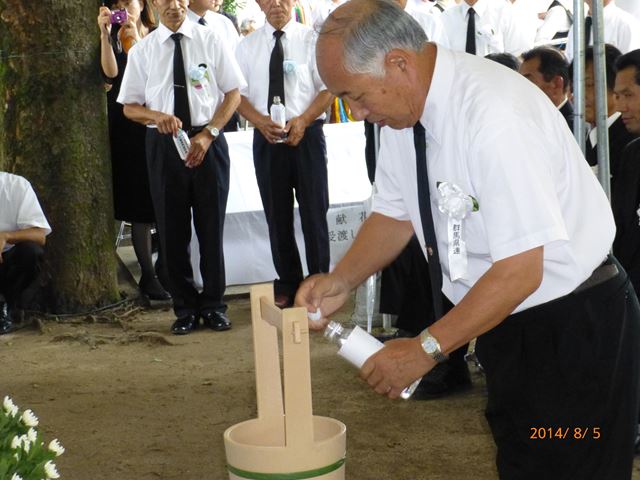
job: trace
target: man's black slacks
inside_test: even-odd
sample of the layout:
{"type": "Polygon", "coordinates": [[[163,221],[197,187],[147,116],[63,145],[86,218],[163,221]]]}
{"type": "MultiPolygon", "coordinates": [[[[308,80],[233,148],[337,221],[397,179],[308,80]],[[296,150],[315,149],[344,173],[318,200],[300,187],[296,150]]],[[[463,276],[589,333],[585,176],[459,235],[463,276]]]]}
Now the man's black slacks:
{"type": "Polygon", "coordinates": [[[171,135],[164,135],[151,128],[147,130],[146,146],[150,185],[160,243],[167,287],[173,298],[174,310],[177,317],[214,311],[226,312],[226,306],[223,301],[225,286],[225,271],[223,249],[223,233],[225,213],[228,195],[230,164],[227,144],[223,133],[212,143],[202,163],[197,168],[187,168],[177,153],[171,135]],[[200,267],[203,280],[203,291],[199,294],[193,283],[193,273],[190,261],[191,220],[192,210],[195,230],[199,242],[201,258],[200,267]]]}
{"type": "Polygon", "coordinates": [[[316,121],[306,128],[304,137],[295,148],[284,144],[269,144],[258,130],[254,130],[253,149],[255,171],[269,230],[271,249],[275,268],[279,278],[275,282],[274,287],[276,294],[294,295],[304,276],[294,231],[294,194],[299,206],[302,229],[305,243],[306,258],[309,274],[328,272],[330,260],[328,229],[326,217],[329,205],[326,144],[321,121],[316,121]]]}

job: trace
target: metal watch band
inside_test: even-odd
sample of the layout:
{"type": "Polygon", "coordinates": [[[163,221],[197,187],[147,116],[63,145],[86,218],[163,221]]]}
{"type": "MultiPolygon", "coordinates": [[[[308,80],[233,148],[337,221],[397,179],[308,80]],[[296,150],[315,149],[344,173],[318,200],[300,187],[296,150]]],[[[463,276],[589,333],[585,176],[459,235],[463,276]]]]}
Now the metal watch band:
{"type": "Polygon", "coordinates": [[[421,344],[425,352],[430,356],[438,363],[442,363],[448,360],[448,356],[441,351],[440,345],[438,341],[435,337],[431,335],[427,328],[420,335],[421,344]],[[433,348],[429,349],[427,348],[426,343],[430,343],[433,348]]]}

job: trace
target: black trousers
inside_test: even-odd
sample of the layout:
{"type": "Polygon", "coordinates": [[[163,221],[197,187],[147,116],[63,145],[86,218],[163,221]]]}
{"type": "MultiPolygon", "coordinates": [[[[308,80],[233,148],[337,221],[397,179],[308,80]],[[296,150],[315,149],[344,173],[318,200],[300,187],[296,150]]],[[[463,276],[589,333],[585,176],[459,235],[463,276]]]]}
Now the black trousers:
{"type": "Polygon", "coordinates": [[[40,266],[44,252],[43,247],[36,243],[32,242],[19,242],[11,249],[1,254],[3,260],[0,264],[0,292],[4,297],[9,308],[13,308],[21,302],[23,293],[34,283],[40,271],[40,266]]]}
{"type": "Polygon", "coordinates": [[[486,416],[498,449],[496,462],[501,479],[526,480],[543,478],[553,480],[627,480],[631,478],[635,433],[638,418],[639,378],[640,306],[626,274],[618,264],[620,272],[616,277],[591,288],[512,315],[497,327],[478,338],[475,350],[486,372],[488,395],[486,416]]]}
{"type": "Polygon", "coordinates": [[[225,288],[225,271],[223,249],[223,228],[229,188],[230,163],[227,144],[223,133],[212,143],[202,163],[197,168],[187,168],[179,156],[171,136],[159,134],[156,129],[148,129],[146,141],[147,163],[162,258],[163,280],[172,296],[176,316],[180,317],[190,314],[206,313],[212,311],[227,311],[223,299],[225,288]],[[203,280],[203,290],[200,294],[193,284],[193,271],[190,263],[191,211],[200,249],[200,268],[203,280]]]}
{"type": "Polygon", "coordinates": [[[303,277],[303,271],[294,232],[294,194],[298,203],[305,245],[307,266],[310,274],[328,272],[330,259],[328,228],[326,217],[329,205],[326,144],[321,121],[315,121],[306,129],[304,137],[295,148],[284,144],[269,144],[258,130],[254,130],[253,149],[255,171],[268,226],[273,260],[278,277],[274,284],[275,294],[294,295],[303,277]]]}

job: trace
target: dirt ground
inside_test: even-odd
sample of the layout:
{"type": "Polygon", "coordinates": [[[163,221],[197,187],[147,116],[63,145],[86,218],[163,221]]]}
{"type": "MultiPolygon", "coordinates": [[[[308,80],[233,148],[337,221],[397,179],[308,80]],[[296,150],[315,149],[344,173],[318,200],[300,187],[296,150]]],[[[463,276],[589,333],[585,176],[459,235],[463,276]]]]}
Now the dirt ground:
{"type": "MultiPolygon", "coordinates": [[[[40,428],[47,441],[58,437],[67,450],[57,461],[63,479],[76,480],[222,480],[227,478],[222,434],[227,427],[256,415],[250,311],[248,297],[229,301],[233,329],[223,333],[201,330],[181,338],[168,333],[172,318],[171,311],[119,309],[115,315],[65,319],[63,323],[50,321],[0,337],[1,396],[10,395],[21,409],[32,408],[40,420],[40,428]]],[[[483,377],[475,373],[473,390],[460,396],[432,401],[390,401],[371,392],[357,376],[355,370],[335,355],[335,347],[316,334],[311,339],[311,359],[314,413],[335,418],[347,424],[347,479],[352,480],[457,480],[497,478],[494,462],[495,451],[483,414],[485,398],[483,377]]],[[[634,479],[640,479],[640,462],[636,463],[634,479]]],[[[349,311],[337,319],[348,321],[349,311]]]]}

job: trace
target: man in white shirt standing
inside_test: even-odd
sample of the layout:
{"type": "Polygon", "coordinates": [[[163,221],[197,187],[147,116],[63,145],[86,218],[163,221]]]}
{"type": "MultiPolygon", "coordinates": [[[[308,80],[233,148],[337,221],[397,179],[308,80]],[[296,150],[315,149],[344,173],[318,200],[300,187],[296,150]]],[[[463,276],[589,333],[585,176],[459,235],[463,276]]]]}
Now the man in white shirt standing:
{"type": "Polygon", "coordinates": [[[625,271],[609,253],[616,229],[608,201],[561,116],[545,95],[522,76],[485,60],[427,43],[423,31],[393,4],[384,0],[352,0],[327,18],[317,44],[317,63],[328,90],[346,97],[356,118],[364,117],[383,126],[376,182],[378,188],[372,214],[361,227],[351,248],[330,274],[312,276],[300,286],[295,302],[313,312],[321,311],[321,320],[309,322],[312,329],[321,329],[361,281],[391,261],[415,232],[428,259],[434,304],[441,290],[456,305],[416,338],[390,340],[364,363],[360,374],[376,392],[396,399],[405,387],[447,359],[449,353],[477,336],[476,353],[485,370],[488,396],[486,415],[497,447],[497,466],[501,480],[537,479],[542,471],[547,479],[631,479],[640,376],[640,306],[625,271]]]}
{"type": "Polygon", "coordinates": [[[294,193],[298,202],[305,244],[308,273],[328,272],[330,259],[328,229],[326,215],[329,205],[326,148],[323,127],[325,112],[333,97],[327,91],[318,74],[314,56],[316,35],[312,28],[302,25],[291,19],[292,0],[259,0],[259,4],[267,19],[265,25],[241,41],[235,54],[248,84],[241,92],[240,114],[255,126],[253,148],[255,171],[268,225],[273,259],[278,278],[274,285],[276,303],[282,307],[291,305],[295,292],[303,278],[303,271],[295,239],[293,224],[294,193]],[[278,125],[270,117],[270,108],[277,95],[286,110],[286,125],[278,125]]]}
{"type": "MultiPolygon", "coordinates": [[[[614,0],[603,0],[604,32],[604,43],[612,45],[619,49],[623,55],[624,54],[636,49],[640,48],[640,21],[631,14],[620,8],[616,5],[614,0]]],[[[593,9],[593,0],[585,0],[588,6],[588,13],[585,8],[585,38],[587,41],[587,45],[593,45],[593,31],[591,13],[593,9]]],[[[572,60],[574,55],[573,32],[573,25],[568,33],[567,44],[565,52],[569,60],[572,60]]]]}
{"type": "Polygon", "coordinates": [[[147,162],[150,184],[168,289],[172,295],[176,319],[171,328],[173,334],[187,334],[198,327],[200,318],[213,330],[228,330],[231,326],[224,301],[225,279],[223,248],[223,228],[229,185],[229,161],[228,148],[222,130],[239,103],[239,88],[244,85],[244,80],[236,62],[216,32],[187,20],[188,0],[152,0],[160,17],[161,25],[131,49],[118,101],[123,104],[125,115],[137,122],[147,125],[147,162]],[[200,247],[203,290],[200,294],[194,285],[189,253],[192,209],[194,224],[200,247]],[[184,161],[179,154],[173,139],[182,128],[190,138],[190,148],[184,161]]]}
{"type": "Polygon", "coordinates": [[[213,11],[215,4],[215,0],[190,0],[187,15],[188,19],[214,30],[227,42],[232,54],[240,41],[240,37],[232,21],[228,18],[220,14],[213,11]]]}
{"type": "Polygon", "coordinates": [[[462,51],[484,57],[488,54],[506,52],[518,56],[524,51],[533,47],[533,41],[523,31],[519,31],[517,19],[513,16],[513,8],[510,3],[500,0],[464,0],[457,5],[444,11],[440,17],[444,26],[449,42],[450,48],[456,51],[462,51]]]}
{"type": "Polygon", "coordinates": [[[13,326],[12,309],[20,302],[22,294],[36,279],[39,269],[47,236],[51,229],[30,183],[23,177],[0,171],[0,335],[11,332],[13,326]]]}
{"type": "MultiPolygon", "coordinates": [[[[229,50],[228,52],[232,57],[240,40],[240,37],[232,21],[224,15],[215,12],[216,0],[190,0],[187,15],[189,19],[201,25],[212,29],[220,35],[226,42],[229,50]]],[[[234,112],[229,121],[225,125],[223,130],[226,132],[238,131],[240,119],[238,113],[234,112]]]]}

